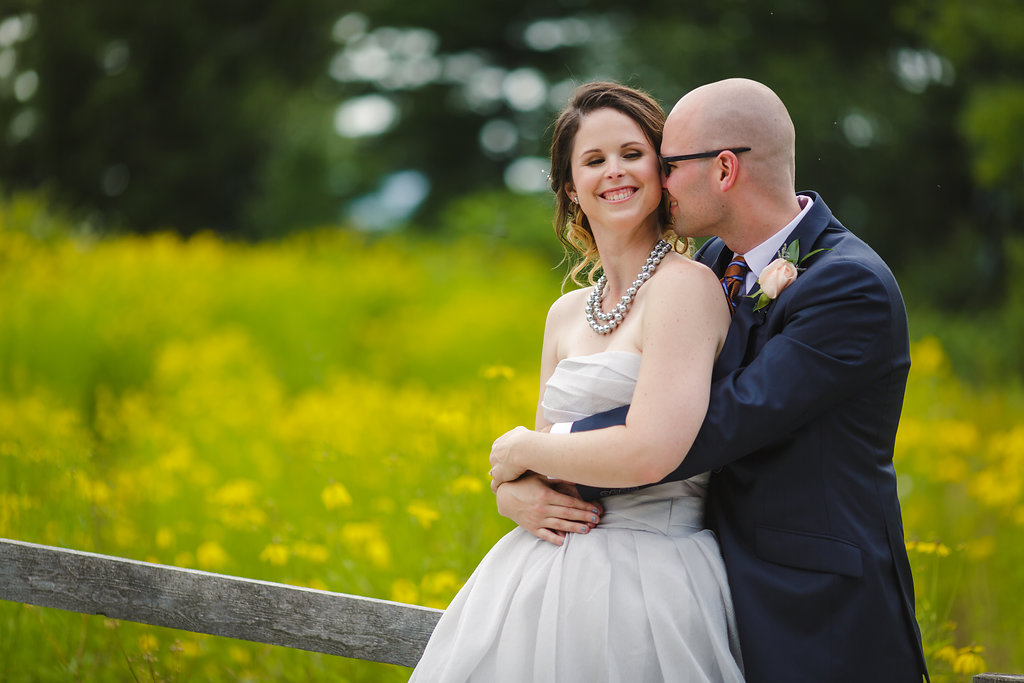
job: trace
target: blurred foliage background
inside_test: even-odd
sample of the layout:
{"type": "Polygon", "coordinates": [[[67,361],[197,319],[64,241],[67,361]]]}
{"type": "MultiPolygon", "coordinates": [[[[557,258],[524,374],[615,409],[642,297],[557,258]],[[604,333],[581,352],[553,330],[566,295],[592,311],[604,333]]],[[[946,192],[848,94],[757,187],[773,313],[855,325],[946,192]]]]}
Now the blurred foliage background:
{"type": "MultiPolygon", "coordinates": [[[[667,109],[691,86],[742,75],[768,83],[786,101],[798,129],[797,185],[819,191],[835,213],[894,266],[910,310],[914,366],[901,428],[897,464],[922,626],[935,682],[959,680],[982,668],[1024,672],[1017,597],[1024,588],[1024,435],[1021,431],[1024,319],[1024,137],[1024,8],[1018,0],[869,0],[840,2],[725,0],[712,6],[575,0],[473,3],[297,0],[137,3],[120,0],[0,0],[0,536],[442,607],[508,523],[495,514],[481,463],[496,434],[532,419],[543,316],[562,279],[546,184],[548,127],[576,83],[604,77],[648,89],[667,109]]],[[[0,678],[7,680],[405,680],[403,670],[0,603],[0,678]]]]}
{"type": "Polygon", "coordinates": [[[936,277],[928,291],[945,305],[975,306],[1006,272],[1002,246],[1021,222],[1024,199],[1024,6],[1015,0],[869,0],[823,4],[809,0],[726,0],[713,6],[657,1],[641,4],[604,0],[494,0],[490,2],[359,0],[341,6],[328,0],[180,1],[173,8],[124,0],[4,0],[0,13],[0,183],[9,190],[42,189],[96,230],[215,232],[234,237],[259,238],[324,224],[352,223],[373,230],[412,224],[420,231],[445,231],[450,205],[475,194],[506,193],[477,229],[503,235],[510,229],[502,205],[532,204],[544,184],[547,128],[575,83],[606,77],[646,88],[668,108],[685,91],[704,82],[739,75],[762,80],[777,91],[790,108],[798,133],[798,187],[820,190],[833,209],[895,265],[929,258],[942,273],[950,252],[971,274],[961,282],[936,277]]]}

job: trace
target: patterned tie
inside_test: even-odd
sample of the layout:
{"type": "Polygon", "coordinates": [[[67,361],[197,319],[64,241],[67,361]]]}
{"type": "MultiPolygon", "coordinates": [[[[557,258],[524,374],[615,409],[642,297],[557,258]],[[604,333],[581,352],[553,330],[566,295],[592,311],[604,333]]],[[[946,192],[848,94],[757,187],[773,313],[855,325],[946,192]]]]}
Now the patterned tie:
{"type": "Polygon", "coordinates": [[[734,315],[738,296],[742,289],[745,281],[746,273],[749,269],[743,256],[734,254],[733,258],[726,269],[721,281],[722,286],[730,308],[730,312],[734,315]]]}

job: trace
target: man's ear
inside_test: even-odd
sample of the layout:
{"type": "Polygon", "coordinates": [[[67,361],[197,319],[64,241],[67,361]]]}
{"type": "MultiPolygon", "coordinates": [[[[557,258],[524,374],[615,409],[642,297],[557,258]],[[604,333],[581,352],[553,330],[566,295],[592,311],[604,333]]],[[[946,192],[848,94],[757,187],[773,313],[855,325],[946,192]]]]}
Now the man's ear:
{"type": "Polygon", "coordinates": [[[720,191],[726,191],[732,188],[738,179],[739,165],[739,161],[737,155],[731,151],[725,150],[716,157],[714,161],[714,165],[716,176],[716,181],[719,185],[720,191]]]}

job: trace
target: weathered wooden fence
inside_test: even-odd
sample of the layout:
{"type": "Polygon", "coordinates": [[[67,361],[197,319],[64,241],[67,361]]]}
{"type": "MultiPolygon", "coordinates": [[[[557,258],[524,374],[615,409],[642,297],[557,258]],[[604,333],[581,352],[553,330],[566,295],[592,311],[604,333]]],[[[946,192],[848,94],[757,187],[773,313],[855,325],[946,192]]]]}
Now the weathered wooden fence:
{"type": "MultiPolygon", "coordinates": [[[[0,599],[141,623],[404,666],[415,666],[442,611],[436,609],[143,562],[5,539],[0,539],[0,599]]],[[[1024,683],[1024,676],[986,673],[974,676],[973,683],[1024,683]]]]}
{"type": "Polygon", "coordinates": [[[383,663],[413,666],[418,660],[442,611],[435,609],[256,580],[247,579],[5,539],[0,539],[0,599],[141,623],[294,648],[383,663]]]}

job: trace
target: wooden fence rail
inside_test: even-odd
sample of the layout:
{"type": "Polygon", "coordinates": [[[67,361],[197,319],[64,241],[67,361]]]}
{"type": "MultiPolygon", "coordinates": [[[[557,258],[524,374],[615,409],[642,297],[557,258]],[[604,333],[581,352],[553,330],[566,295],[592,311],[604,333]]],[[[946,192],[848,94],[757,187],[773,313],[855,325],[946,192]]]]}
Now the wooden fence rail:
{"type": "MultiPolygon", "coordinates": [[[[0,538],[0,599],[135,622],[410,667],[416,664],[442,612],[436,609],[124,559],[0,538]]],[[[973,683],[1024,683],[1024,675],[980,674],[973,677],[973,683]]]]}
{"type": "Polygon", "coordinates": [[[435,609],[256,580],[247,579],[5,539],[0,539],[0,599],[141,623],[404,666],[415,666],[442,611],[435,609]]]}

